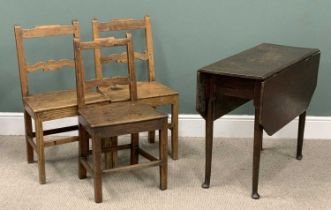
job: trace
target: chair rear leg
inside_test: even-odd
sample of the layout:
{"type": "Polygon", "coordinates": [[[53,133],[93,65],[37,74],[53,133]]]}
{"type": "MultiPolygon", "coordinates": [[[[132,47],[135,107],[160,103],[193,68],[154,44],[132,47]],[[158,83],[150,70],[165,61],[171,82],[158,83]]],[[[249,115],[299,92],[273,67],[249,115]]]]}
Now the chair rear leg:
{"type": "Polygon", "coordinates": [[[33,134],[32,125],[32,120],[30,115],[25,111],[24,113],[25,131],[26,144],[27,158],[27,162],[29,163],[33,163],[34,161],[34,153],[33,148],[30,144],[28,140],[28,139],[33,140],[33,137],[32,132],[33,134]]]}
{"type": "Polygon", "coordinates": [[[159,168],[160,172],[160,189],[162,190],[166,190],[167,188],[167,179],[168,169],[168,165],[167,156],[168,158],[167,149],[167,120],[164,124],[166,125],[160,130],[160,135],[161,137],[159,143],[159,159],[161,160],[161,164],[159,168]]]}
{"type": "MultiPolygon", "coordinates": [[[[111,154],[112,156],[112,167],[116,167],[117,166],[118,158],[118,153],[117,149],[113,150],[111,154]]],[[[118,144],[118,138],[116,135],[115,137],[111,137],[111,146],[112,148],[117,148],[118,144]]]]}
{"type": "Polygon", "coordinates": [[[37,116],[36,115],[35,122],[35,126],[36,140],[38,159],[38,164],[39,176],[39,180],[40,184],[45,184],[46,182],[45,163],[44,143],[43,134],[43,127],[41,119],[37,116]]]}
{"type": "MultiPolygon", "coordinates": [[[[106,152],[104,154],[105,163],[104,161],[105,165],[105,168],[108,169],[113,167],[112,162],[113,164],[112,156],[112,152],[110,151],[106,152]]],[[[103,139],[102,140],[103,148],[107,149],[111,148],[112,141],[111,138],[105,138],[103,139]]]]}
{"type": "Polygon", "coordinates": [[[153,143],[155,143],[155,131],[149,131],[148,134],[148,142],[152,144],[153,143]]]}
{"type": "Polygon", "coordinates": [[[174,102],[171,106],[171,115],[172,113],[171,120],[172,127],[171,134],[171,141],[172,155],[172,159],[174,160],[178,160],[179,153],[178,132],[178,119],[179,109],[178,98],[176,95],[176,98],[174,102]]]}
{"type": "Polygon", "coordinates": [[[131,134],[131,150],[130,163],[131,165],[136,164],[139,162],[139,156],[138,152],[139,142],[139,133],[133,133],[135,134],[131,134]]]}

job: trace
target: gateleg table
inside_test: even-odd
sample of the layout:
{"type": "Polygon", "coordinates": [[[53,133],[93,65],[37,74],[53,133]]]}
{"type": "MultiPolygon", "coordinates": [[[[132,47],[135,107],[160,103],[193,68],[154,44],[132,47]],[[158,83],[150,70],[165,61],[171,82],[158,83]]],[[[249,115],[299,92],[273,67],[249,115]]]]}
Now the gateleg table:
{"type": "Polygon", "coordinates": [[[316,49],[293,47],[265,43],[202,68],[197,73],[197,86],[196,109],[205,120],[206,140],[206,154],[205,177],[204,188],[208,188],[210,184],[212,154],[213,134],[213,122],[217,119],[253,99],[255,110],[253,161],[252,198],[257,199],[260,197],[258,193],[258,186],[260,155],[262,149],[263,129],[268,135],[272,135],[298,116],[299,118],[297,151],[296,158],[301,161],[306,112],[317,84],[317,80],[320,56],[320,51],[316,49]]]}

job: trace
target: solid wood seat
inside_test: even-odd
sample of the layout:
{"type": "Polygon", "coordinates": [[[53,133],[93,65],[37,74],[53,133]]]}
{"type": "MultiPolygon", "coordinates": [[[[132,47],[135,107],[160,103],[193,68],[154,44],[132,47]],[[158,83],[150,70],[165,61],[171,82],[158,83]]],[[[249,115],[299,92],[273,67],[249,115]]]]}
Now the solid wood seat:
{"type": "MultiPolygon", "coordinates": [[[[138,100],[154,98],[178,95],[178,92],[177,92],[166,86],[156,81],[137,81],[137,94],[138,100]]],[[[110,87],[100,87],[101,92],[108,96],[111,102],[118,102],[125,101],[129,99],[129,87],[126,85],[116,85],[118,86],[110,87]]]]}
{"type": "MultiPolygon", "coordinates": [[[[177,160],[178,158],[178,124],[179,102],[179,93],[168,87],[160,83],[155,81],[154,57],[151,24],[151,18],[145,15],[144,19],[114,19],[108,22],[100,22],[95,19],[92,22],[93,39],[96,39],[100,37],[102,32],[115,32],[117,36],[121,32],[129,32],[133,31],[137,32],[142,31],[145,33],[145,39],[146,49],[140,52],[134,52],[134,59],[146,62],[148,76],[147,81],[137,81],[138,101],[140,102],[148,104],[155,107],[167,105],[171,107],[171,122],[167,125],[171,132],[171,153],[172,159],[177,160]]],[[[94,53],[95,61],[96,76],[101,78],[103,74],[102,64],[114,62],[117,63],[127,63],[127,57],[126,52],[107,55],[99,49],[95,49],[94,53]]],[[[115,87],[112,92],[106,89],[108,88],[102,88],[104,93],[110,97],[112,102],[120,102],[128,99],[128,88],[124,86],[125,87],[115,87]]],[[[150,130],[148,137],[149,142],[153,144],[155,137],[155,132],[150,130]]],[[[115,145],[116,143],[116,138],[111,139],[115,145]]],[[[138,134],[134,134],[135,138],[138,138],[138,134]]],[[[112,156],[116,157],[116,154],[112,156]]]]}
{"type": "Polygon", "coordinates": [[[150,106],[145,104],[125,102],[126,103],[104,104],[95,104],[89,105],[79,110],[79,114],[86,123],[83,124],[93,128],[116,125],[123,124],[133,123],[151,120],[155,120],[165,118],[167,117],[167,115],[156,111],[150,106]]]}
{"type": "MultiPolygon", "coordinates": [[[[77,116],[77,101],[73,90],[52,92],[46,92],[35,94],[29,93],[28,74],[38,71],[42,71],[46,73],[52,71],[56,71],[65,67],[68,69],[74,69],[75,63],[73,59],[64,59],[41,61],[32,64],[27,61],[24,48],[25,39],[40,39],[53,36],[70,36],[73,38],[80,38],[79,24],[78,21],[73,21],[71,25],[42,25],[27,29],[17,25],[14,27],[18,62],[22,96],[22,99],[24,107],[24,115],[25,131],[27,154],[27,159],[28,163],[34,163],[34,152],[36,152],[38,157],[38,164],[39,180],[40,184],[46,183],[45,162],[45,147],[59,145],[68,143],[78,141],[78,136],[74,136],[70,137],[53,139],[49,141],[44,141],[44,136],[53,134],[66,132],[76,130],[78,129],[78,125],[67,126],[48,130],[44,130],[43,126],[43,122],[51,120],[61,119],[67,117],[77,116]],[[32,120],[34,118],[35,130],[33,132],[32,120]]],[[[92,96],[91,98],[92,102],[94,99],[98,102],[97,96],[92,96]]],[[[71,42],[67,43],[71,45],[71,42]]],[[[55,50],[54,48],[50,50],[55,50]]]]}
{"type": "MultiPolygon", "coordinates": [[[[42,112],[61,109],[74,107],[75,109],[77,106],[77,94],[76,90],[67,90],[63,91],[55,91],[43,93],[36,94],[25,97],[23,97],[24,104],[28,107],[34,112],[42,112]]],[[[87,103],[87,104],[103,102],[109,101],[109,98],[97,92],[90,92],[86,95],[87,103]]]]}
{"type": "Polygon", "coordinates": [[[159,166],[160,174],[160,189],[164,191],[167,187],[167,124],[168,119],[167,115],[156,111],[152,106],[137,102],[137,88],[134,65],[134,51],[133,51],[131,34],[127,34],[127,38],[122,39],[108,38],[99,38],[89,42],[80,42],[78,39],[74,41],[77,85],[78,108],[79,118],[79,132],[80,136],[79,147],[79,178],[85,179],[88,171],[94,178],[94,188],[95,202],[102,202],[102,173],[123,171],[155,166],[159,166]],[[86,81],[82,55],[82,51],[88,49],[97,49],[116,46],[126,47],[128,64],[128,77],[120,77],[98,78],[86,81]],[[161,135],[159,146],[159,159],[139,148],[139,138],[131,138],[131,144],[127,145],[112,145],[108,148],[102,147],[102,140],[126,134],[134,134],[158,129],[161,135]],[[86,105],[86,90],[93,88],[101,89],[98,87],[107,86],[113,87],[118,85],[127,85],[129,92],[127,101],[107,104],[100,104],[86,105]],[[131,149],[130,165],[126,166],[116,167],[109,169],[102,169],[101,164],[101,151],[106,149],[112,152],[118,151],[120,149],[131,149]],[[89,154],[89,140],[90,136],[92,140],[92,146],[93,166],[91,166],[88,156],[89,154]],[[148,162],[139,163],[139,154],[146,158],[148,162]]]}

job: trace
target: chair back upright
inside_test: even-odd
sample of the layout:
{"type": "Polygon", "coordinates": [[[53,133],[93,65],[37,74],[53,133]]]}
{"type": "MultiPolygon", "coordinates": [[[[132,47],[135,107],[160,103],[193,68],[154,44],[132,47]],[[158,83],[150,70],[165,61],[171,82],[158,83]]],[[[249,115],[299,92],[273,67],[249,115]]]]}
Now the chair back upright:
{"type": "MultiPolygon", "coordinates": [[[[145,32],[146,46],[146,50],[143,52],[134,52],[134,60],[141,60],[147,62],[147,68],[148,81],[154,81],[155,79],[154,61],[153,50],[153,45],[151,25],[151,20],[149,16],[145,16],[144,19],[114,19],[109,22],[99,22],[95,17],[92,21],[92,32],[94,40],[100,38],[102,32],[131,31],[140,30],[144,30],[145,32]]],[[[102,68],[102,64],[108,63],[112,62],[123,63],[127,62],[126,56],[126,52],[108,55],[102,55],[101,49],[94,49],[95,63],[95,67],[97,78],[102,78],[103,73],[102,68]]]]}
{"type": "Polygon", "coordinates": [[[126,38],[117,39],[113,37],[103,38],[98,38],[92,41],[86,42],[80,42],[78,38],[74,40],[75,56],[76,78],[76,82],[78,102],[78,108],[82,108],[86,105],[85,100],[86,91],[90,90],[95,88],[97,90],[103,86],[110,86],[110,87],[118,85],[129,85],[130,101],[137,101],[137,92],[135,71],[134,60],[134,54],[132,40],[132,36],[130,33],[126,33],[126,38]],[[96,76],[96,78],[91,80],[86,80],[85,76],[84,63],[82,55],[82,52],[89,49],[92,50],[105,48],[110,47],[120,47],[119,46],[126,47],[126,56],[128,71],[128,76],[120,76],[104,77],[96,76]]]}
{"type": "Polygon", "coordinates": [[[24,43],[25,39],[39,38],[44,37],[57,36],[72,35],[74,39],[80,39],[80,26],[78,21],[72,21],[72,25],[43,25],[34,27],[29,29],[23,28],[19,25],[15,25],[14,27],[16,46],[19,71],[22,97],[25,97],[29,95],[28,74],[39,70],[43,70],[44,72],[53,71],[60,69],[64,67],[72,67],[74,70],[75,64],[74,59],[66,59],[52,60],[42,61],[32,64],[28,64],[26,61],[26,56],[24,48],[24,43]]]}

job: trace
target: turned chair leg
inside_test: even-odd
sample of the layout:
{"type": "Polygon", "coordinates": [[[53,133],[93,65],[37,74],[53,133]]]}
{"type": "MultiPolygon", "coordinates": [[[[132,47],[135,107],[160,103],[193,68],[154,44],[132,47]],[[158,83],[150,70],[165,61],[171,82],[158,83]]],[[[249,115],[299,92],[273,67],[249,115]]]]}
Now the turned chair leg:
{"type": "Polygon", "coordinates": [[[252,198],[255,199],[259,199],[260,197],[260,195],[258,193],[258,183],[259,175],[260,155],[261,149],[263,134],[263,129],[261,125],[259,123],[259,111],[257,108],[255,111],[255,115],[254,134],[254,138],[253,157],[253,169],[252,188],[252,198]]]}
{"type": "Polygon", "coordinates": [[[99,137],[93,136],[92,139],[92,144],[93,162],[94,181],[94,188],[95,198],[95,202],[98,203],[102,202],[102,179],[101,160],[101,138],[99,137]]]}
{"type": "Polygon", "coordinates": [[[178,121],[179,107],[178,98],[176,98],[175,103],[174,102],[171,106],[171,122],[172,126],[171,133],[171,140],[172,158],[174,160],[178,160],[179,156],[179,152],[178,131],[178,121]]]}
{"type": "Polygon", "coordinates": [[[78,161],[79,169],[79,173],[78,175],[80,179],[82,179],[86,178],[87,174],[87,172],[85,168],[82,164],[80,160],[82,158],[86,160],[87,160],[89,151],[89,136],[85,129],[84,130],[83,126],[79,125],[79,157],[78,161]]]}
{"type": "Polygon", "coordinates": [[[159,158],[162,162],[159,168],[160,174],[160,189],[162,190],[166,190],[167,188],[167,174],[168,169],[167,156],[168,156],[167,151],[167,122],[166,124],[159,133],[160,137],[159,146],[159,158]]]}
{"type": "Polygon", "coordinates": [[[46,182],[45,163],[44,143],[43,134],[43,127],[41,119],[37,116],[36,116],[35,120],[35,124],[36,142],[38,158],[38,163],[39,179],[39,183],[41,184],[45,184],[46,182]]]}
{"type": "Polygon", "coordinates": [[[34,153],[32,145],[29,142],[29,138],[32,142],[33,138],[32,132],[33,134],[32,125],[32,120],[30,115],[25,111],[24,113],[25,127],[25,133],[26,143],[27,161],[29,163],[33,163],[34,161],[34,153]]]}
{"type": "Polygon", "coordinates": [[[297,160],[301,160],[303,156],[302,155],[303,142],[304,136],[305,123],[306,117],[306,111],[300,115],[299,118],[298,132],[297,145],[297,151],[296,158],[297,160]]]}

